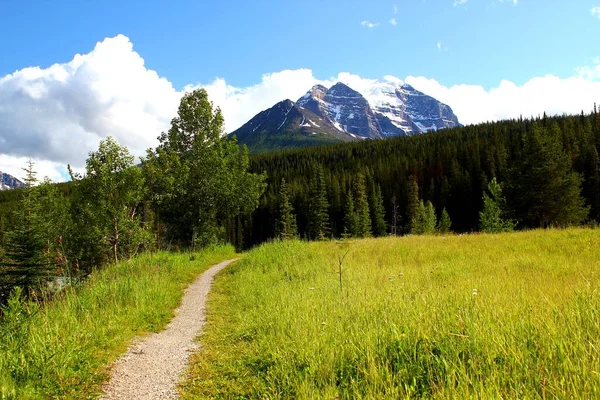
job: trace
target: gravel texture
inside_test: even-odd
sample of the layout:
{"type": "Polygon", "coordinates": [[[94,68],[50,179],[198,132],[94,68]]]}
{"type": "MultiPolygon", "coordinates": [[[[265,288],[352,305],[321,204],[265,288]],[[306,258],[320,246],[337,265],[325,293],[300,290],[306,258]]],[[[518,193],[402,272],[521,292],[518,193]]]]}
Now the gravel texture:
{"type": "Polygon", "coordinates": [[[101,399],[125,399],[129,400],[146,399],[171,399],[178,398],[177,384],[188,363],[190,354],[199,349],[200,344],[195,340],[200,333],[205,322],[205,302],[214,276],[227,266],[237,260],[229,260],[214,266],[205,272],[186,289],[181,306],[175,312],[175,316],[164,331],[136,340],[126,353],[115,364],[112,371],[111,378],[104,388],[105,394],[101,399]]]}

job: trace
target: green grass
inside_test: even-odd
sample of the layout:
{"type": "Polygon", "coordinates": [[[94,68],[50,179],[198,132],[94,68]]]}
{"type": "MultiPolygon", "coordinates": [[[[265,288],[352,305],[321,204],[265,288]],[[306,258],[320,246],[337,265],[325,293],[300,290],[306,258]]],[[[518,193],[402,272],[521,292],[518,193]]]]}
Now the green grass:
{"type": "Polygon", "coordinates": [[[487,235],[389,238],[327,243],[277,242],[254,249],[243,260],[217,278],[210,298],[207,331],[202,337],[203,351],[195,356],[188,381],[181,387],[185,398],[391,399],[406,398],[463,399],[468,398],[510,398],[531,399],[600,398],[600,230],[570,229],[487,235]],[[350,249],[344,264],[342,291],[338,280],[338,256],[350,249]]]}
{"type": "Polygon", "coordinates": [[[101,384],[108,378],[110,363],[125,351],[132,338],[139,334],[158,331],[168,323],[181,299],[184,287],[209,266],[234,256],[233,247],[218,247],[195,254],[195,259],[190,262],[190,255],[161,253],[143,255],[131,261],[109,266],[93,274],[82,287],[68,289],[61,297],[47,304],[22,303],[13,299],[5,310],[4,318],[0,322],[0,398],[91,398],[100,393],[101,384]]]}

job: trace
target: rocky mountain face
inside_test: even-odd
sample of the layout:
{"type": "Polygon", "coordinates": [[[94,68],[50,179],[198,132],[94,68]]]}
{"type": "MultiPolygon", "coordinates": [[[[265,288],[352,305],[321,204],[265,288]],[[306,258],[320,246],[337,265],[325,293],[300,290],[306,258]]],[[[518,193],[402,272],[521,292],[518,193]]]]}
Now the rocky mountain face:
{"type": "Polygon", "coordinates": [[[271,108],[258,114],[247,123],[228,136],[235,135],[240,143],[247,145],[252,152],[256,152],[309,146],[319,144],[326,144],[353,140],[354,138],[347,133],[339,129],[327,119],[307,109],[300,107],[289,99],[278,103],[271,108]]]}
{"type": "Polygon", "coordinates": [[[317,84],[295,103],[288,99],[260,113],[243,126],[231,134],[237,136],[240,143],[246,144],[254,152],[364,139],[374,139],[423,133],[430,131],[461,126],[450,107],[404,83],[399,79],[389,76],[362,87],[360,92],[339,81],[329,89],[317,84]]]}
{"type": "Polygon", "coordinates": [[[13,176],[6,173],[2,173],[0,170],[0,190],[6,190],[20,188],[25,187],[25,184],[13,176]]]}

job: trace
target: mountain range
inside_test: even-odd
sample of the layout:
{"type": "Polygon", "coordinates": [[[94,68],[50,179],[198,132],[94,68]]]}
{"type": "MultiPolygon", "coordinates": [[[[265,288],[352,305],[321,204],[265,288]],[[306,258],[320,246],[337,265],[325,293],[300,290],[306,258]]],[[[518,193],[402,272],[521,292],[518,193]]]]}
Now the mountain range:
{"type": "Polygon", "coordinates": [[[424,133],[430,131],[461,126],[451,108],[432,97],[418,91],[411,86],[392,76],[386,76],[357,91],[341,81],[328,88],[322,85],[316,85],[295,102],[288,99],[278,103],[269,109],[262,111],[241,127],[229,135],[236,135],[239,142],[248,146],[251,152],[256,152],[366,139],[378,139],[424,133]]]}
{"type": "Polygon", "coordinates": [[[0,171],[0,190],[6,190],[20,188],[25,187],[25,184],[16,178],[11,175],[4,173],[0,171]]]}

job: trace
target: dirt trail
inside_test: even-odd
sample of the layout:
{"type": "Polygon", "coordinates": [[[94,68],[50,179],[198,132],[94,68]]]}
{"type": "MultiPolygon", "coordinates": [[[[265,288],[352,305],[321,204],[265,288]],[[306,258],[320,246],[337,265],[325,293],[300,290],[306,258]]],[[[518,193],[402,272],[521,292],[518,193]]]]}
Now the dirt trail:
{"type": "Polygon", "coordinates": [[[173,399],[178,397],[177,386],[181,375],[187,365],[191,352],[198,350],[200,345],[195,339],[201,331],[205,321],[205,302],[214,276],[224,268],[236,260],[228,260],[212,267],[205,272],[186,289],[180,308],[175,311],[175,316],[164,331],[148,336],[133,344],[126,353],[114,365],[109,383],[104,388],[105,394],[101,399],[125,399],[129,400],[146,399],[173,399]]]}

